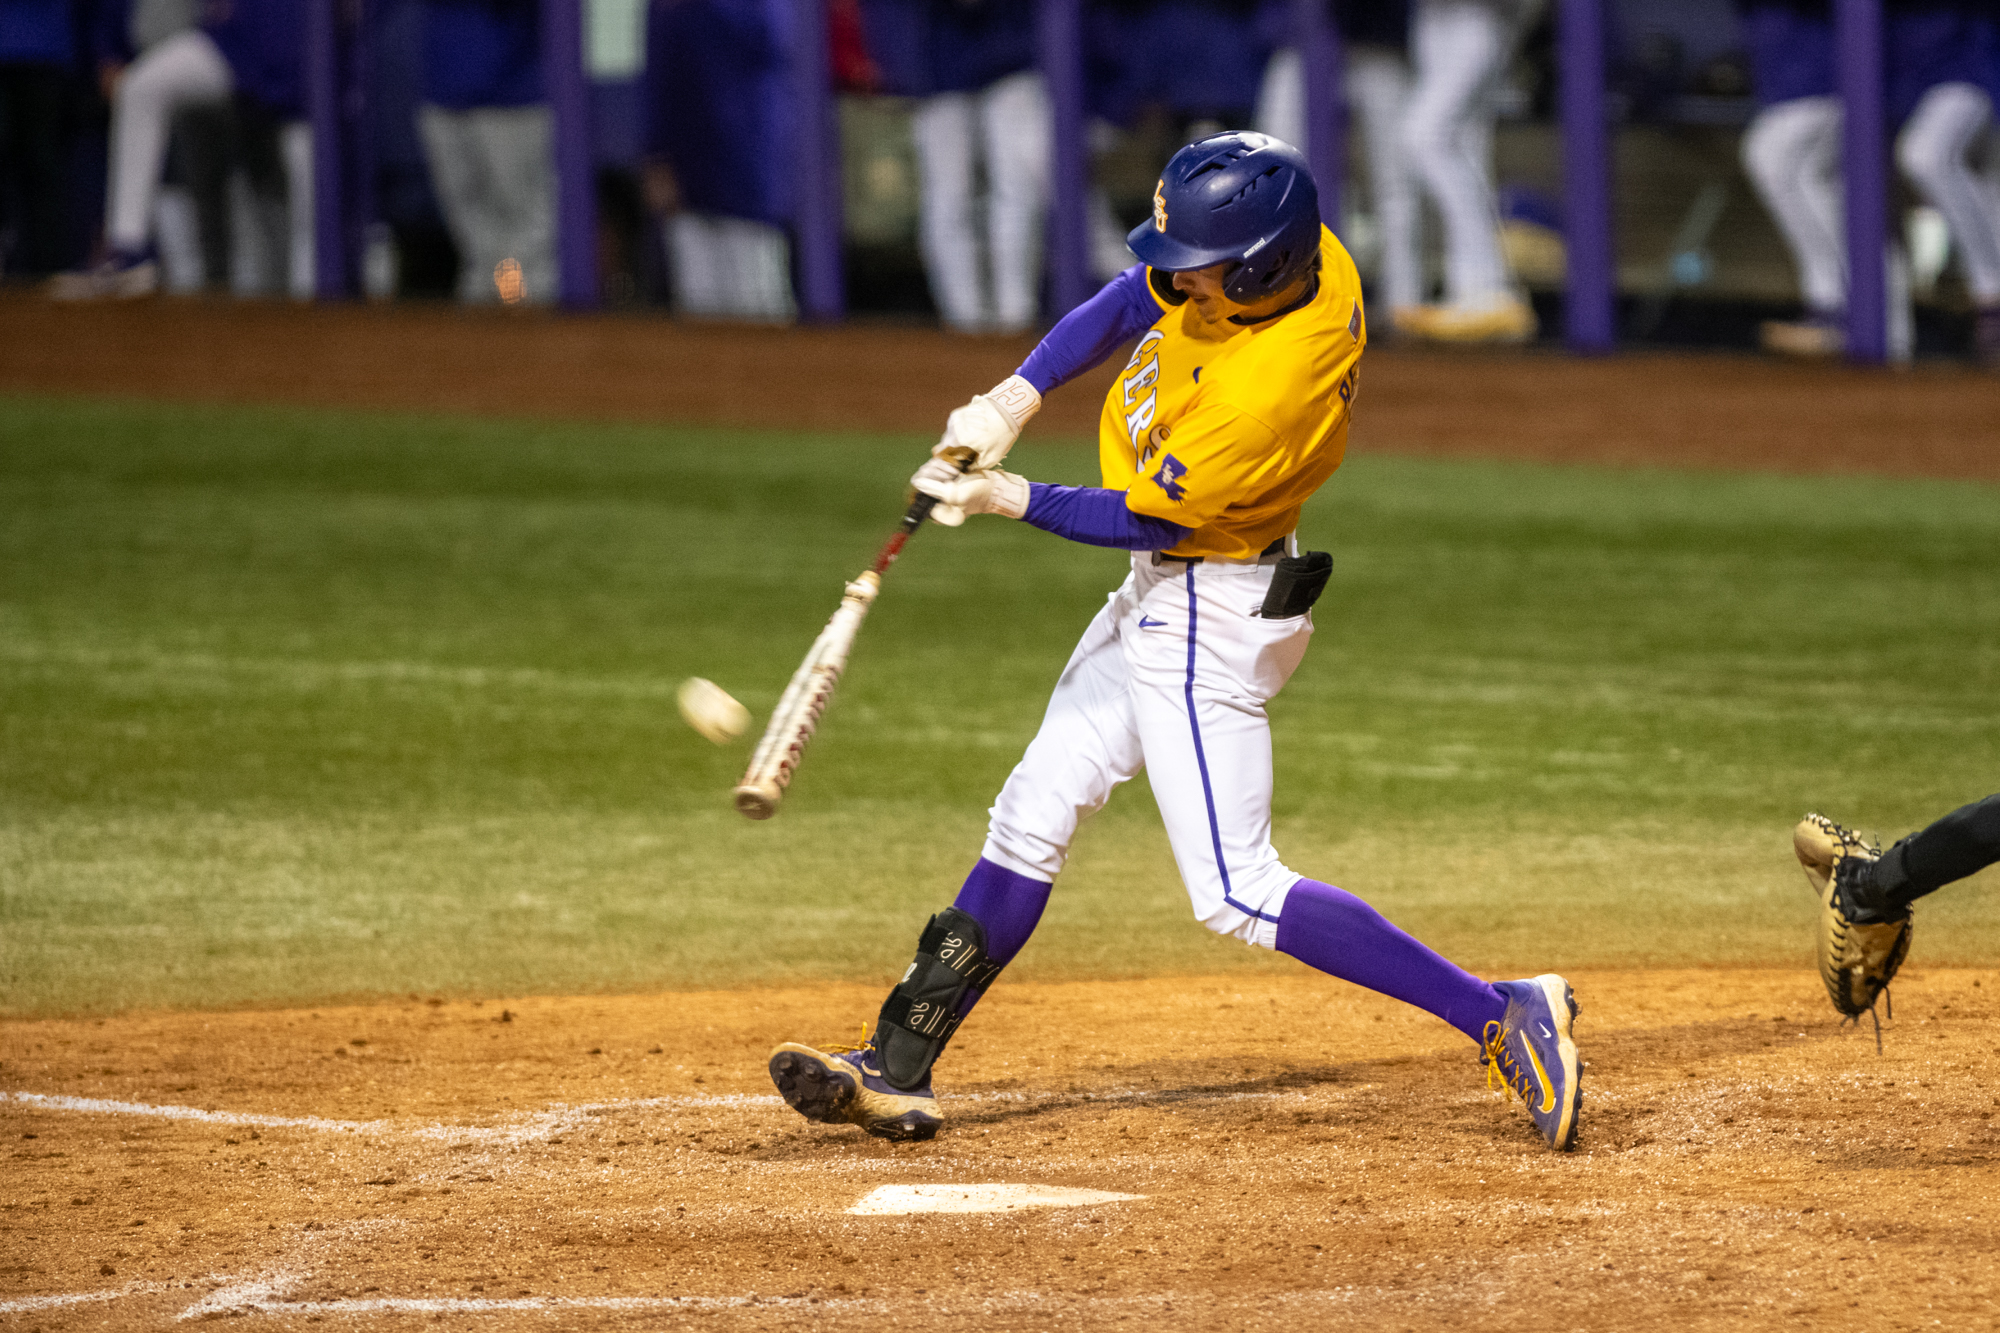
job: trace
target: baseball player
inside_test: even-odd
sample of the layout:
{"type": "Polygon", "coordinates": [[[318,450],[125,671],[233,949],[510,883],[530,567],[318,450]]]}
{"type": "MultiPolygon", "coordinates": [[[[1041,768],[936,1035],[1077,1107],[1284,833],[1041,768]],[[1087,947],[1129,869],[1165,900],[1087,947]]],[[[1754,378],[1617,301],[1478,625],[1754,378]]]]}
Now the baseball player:
{"type": "Polygon", "coordinates": [[[1019,333],[1035,321],[1040,273],[1041,218],[1048,198],[1050,110],[1043,78],[1034,66],[1035,6],[1026,0],[924,0],[919,4],[876,3],[863,7],[870,40],[885,53],[891,91],[919,96],[911,126],[920,186],[919,241],[930,289],[946,327],[964,333],[1019,333]]]}
{"type": "Polygon", "coordinates": [[[1873,1011],[1876,999],[1886,991],[1909,949],[1913,901],[2000,861],[2000,793],[1955,810],[1882,852],[1842,825],[1818,814],[1808,814],[1794,829],[1794,850],[1822,903],[1819,956],[1822,979],[1837,1010],[1851,1018],[1873,1011]]]}
{"type": "Polygon", "coordinates": [[[546,101],[541,53],[540,0],[423,0],[422,85],[417,121],[437,201],[459,253],[458,299],[467,304],[522,301],[545,305],[556,294],[553,119],[546,101]]]}
{"type": "Polygon", "coordinates": [[[648,12],[645,87],[648,201],[661,217],[676,306],[683,314],[788,323],[796,316],[786,224],[790,216],[788,143],[785,5],[775,0],[655,0],[648,12]],[[712,147],[720,141],[744,146],[749,150],[717,154],[712,147]]]}
{"type": "MultiPolygon", "coordinates": [[[[1766,350],[1797,356],[1832,356],[1843,351],[1848,261],[1841,201],[1842,108],[1835,89],[1835,38],[1829,0],[1740,0],[1761,109],[1746,130],[1741,149],[1745,170],[1777,223],[1795,261],[1807,314],[1800,321],[1769,321],[1760,332],[1766,350]]],[[[1885,111],[1896,129],[1895,160],[1917,191],[1945,217],[1979,316],[1980,355],[2000,363],[2000,205],[1970,163],[1992,120],[1993,99],[1981,82],[1990,79],[1994,32],[1994,0],[1891,0],[1885,11],[1885,111]]],[[[1891,350],[1904,360],[1912,338],[1909,296],[1901,262],[1891,253],[1891,350]]]]}
{"type": "Polygon", "coordinates": [[[1558,975],[1490,984],[1464,971],[1391,924],[1357,896],[1289,869],[1271,844],[1272,757],[1266,705],[1301,662],[1313,627],[1309,611],[1331,569],[1325,553],[1299,554],[1294,532],[1301,508],[1341,463],[1366,332],[1356,269],[1340,242],[1321,224],[1315,187],[1299,150],[1259,133],[1223,133],[1180,149],[1157,184],[1153,216],[1127,237],[1140,261],[1056,326],[1011,378],[952,413],[936,454],[912,479],[947,525],[994,513],[1085,544],[1130,550],[1133,570],[1087,628],[1057,684],[1041,729],[996,799],[983,852],[952,906],[932,917],[868,1039],[857,1050],[778,1045],[768,1067],[784,1100],[814,1122],[852,1122],[879,1138],[929,1139],[943,1123],[930,1072],[955,1030],[1037,925],[1079,823],[1104,804],[1115,787],[1146,770],[1196,916],[1204,926],[1426,1009],[1472,1038],[1494,1077],[1521,1094],[1538,1129],[1557,1150],[1573,1146],[1580,1095],[1572,988],[1558,975]],[[1033,484],[998,465],[1044,394],[1137,340],[1099,422],[1102,487],[1033,484]]]}
{"type": "MultiPolygon", "coordinates": [[[[1376,305],[1392,312],[1417,307],[1423,298],[1422,217],[1417,188],[1402,139],[1404,115],[1410,84],[1407,0],[1385,0],[1372,4],[1341,4],[1333,13],[1345,52],[1345,91],[1350,105],[1358,112],[1367,161],[1369,195],[1379,238],[1376,305]]],[[[1304,63],[1299,46],[1283,44],[1271,54],[1258,98],[1256,128],[1309,149],[1306,126],[1304,63]]],[[[1289,31],[1292,5],[1268,0],[1263,10],[1273,31],[1289,31]]],[[[1377,314],[1378,334],[1384,324],[1377,314]]]]}
{"type": "Polygon", "coordinates": [[[1493,139],[1498,110],[1496,96],[1516,47],[1542,6],[1542,0],[1413,0],[1409,40],[1414,79],[1404,106],[1403,142],[1411,167],[1440,217],[1445,243],[1445,301],[1395,310],[1397,329],[1420,338],[1457,343],[1520,342],[1535,335],[1536,317],[1511,277],[1502,252],[1493,178],[1493,139]]]}

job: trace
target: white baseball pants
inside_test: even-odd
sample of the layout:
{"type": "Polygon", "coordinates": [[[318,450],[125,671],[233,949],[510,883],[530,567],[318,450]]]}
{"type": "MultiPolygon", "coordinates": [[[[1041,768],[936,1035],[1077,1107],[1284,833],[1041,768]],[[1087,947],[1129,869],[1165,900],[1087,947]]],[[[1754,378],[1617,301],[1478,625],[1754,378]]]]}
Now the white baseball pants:
{"type": "Polygon", "coordinates": [[[1931,87],[1919,102],[1895,143],[1896,161],[1907,178],[1944,217],[1958,252],[1970,293],[1980,305],[2000,301],[2000,200],[1994,197],[1989,182],[1974,170],[1969,159],[1993,120],[1993,104],[1987,92],[1970,83],[1952,82],[1931,87]]]}
{"type": "Polygon", "coordinates": [[[677,311],[688,315],[772,323],[791,323],[797,318],[790,275],[789,241],[782,228],[756,220],[683,211],[666,220],[665,229],[677,311]]]}
{"type": "Polygon", "coordinates": [[[145,250],[148,246],[165,163],[171,119],[182,107],[229,99],[233,90],[233,74],[224,56],[205,32],[192,28],[158,42],[127,66],[113,93],[111,117],[106,236],[109,246],[130,254],[145,250]]]}
{"type": "Polygon", "coordinates": [[[1015,332],[1031,327],[1036,315],[1041,263],[1042,220],[1049,193],[1051,115],[1044,83],[1038,73],[1023,72],[1003,78],[976,92],[940,94],[923,100],[914,115],[912,128],[920,180],[920,244],[933,296],[947,325],[963,332],[1015,332]],[[975,159],[982,159],[987,187],[982,238],[975,226],[974,177],[975,159]]]}
{"type": "Polygon", "coordinates": [[[1050,882],[1060,873],[1080,821],[1102,807],[1116,787],[1145,769],[1197,919],[1212,931],[1273,948],[1284,899],[1300,876],[1285,866],[1271,844],[1272,753],[1266,704],[1282,688],[1303,658],[1312,630],[1310,615],[1268,622],[1254,615],[1269,588],[1272,566],[1170,561],[1154,566],[1149,553],[1137,553],[1132,573],[1093,619],[1056,685],[1041,728],[992,807],[985,858],[1017,873],[1050,882]]]}
{"type": "Polygon", "coordinates": [[[314,221],[312,211],[312,129],[307,121],[291,121],[279,127],[279,151],[285,175],[286,194],[278,207],[255,193],[243,173],[234,174],[230,183],[233,243],[231,285],[235,295],[255,297],[286,293],[296,300],[310,300],[316,291],[314,221]]]}
{"type": "MultiPolygon", "coordinates": [[[[1847,279],[1841,163],[1843,115],[1837,97],[1809,97],[1778,103],[1760,112],[1746,131],[1741,153],[1745,168],[1783,234],[1794,257],[1805,302],[1816,311],[1831,312],[1845,308],[1847,279]]],[[[1989,95],[1968,83],[1943,83],[1928,90],[1896,139],[1897,164],[1920,192],[1944,217],[1964,266],[1969,289],[1981,303],[2000,299],[2000,206],[1989,183],[1972,170],[1968,157],[1993,118],[1989,95]]]]}
{"type": "MultiPolygon", "coordinates": [[[[1387,310],[1418,304],[1422,298],[1421,219],[1416,186],[1402,141],[1403,112],[1409,89],[1409,67],[1399,52],[1379,46],[1358,45],[1348,48],[1345,75],[1346,101],[1358,112],[1367,158],[1369,195],[1380,240],[1374,273],[1381,289],[1376,299],[1387,310]]],[[[1306,123],[1303,60],[1297,48],[1287,47],[1273,52],[1260,87],[1255,117],[1259,129],[1309,152],[1310,129],[1306,123]]],[[[1338,218],[1327,221],[1338,230],[1338,218]]]]}
{"type": "Polygon", "coordinates": [[[1740,149],[1743,166],[1785,239],[1793,257],[1804,302],[1813,311],[1828,315],[1845,309],[1846,276],[1841,169],[1841,103],[1833,96],[1814,96],[1778,102],[1760,111],[1747,128],[1740,149]]]}
{"type": "Polygon", "coordinates": [[[1445,297],[1450,305],[1472,307],[1486,304],[1510,291],[1508,272],[1500,246],[1493,174],[1493,136],[1497,111],[1495,95],[1523,23],[1526,7],[1506,0],[1417,0],[1412,13],[1410,43],[1415,80],[1406,105],[1402,139],[1413,169],[1438,212],[1445,239],[1445,297]]]}
{"type": "Polygon", "coordinates": [[[523,300],[533,305],[553,301],[556,291],[554,240],[555,187],[551,113],[546,105],[449,109],[426,104],[419,109],[418,122],[438,202],[461,258],[457,297],[466,304],[491,303],[501,299],[495,275],[502,261],[513,258],[520,266],[523,300]]]}

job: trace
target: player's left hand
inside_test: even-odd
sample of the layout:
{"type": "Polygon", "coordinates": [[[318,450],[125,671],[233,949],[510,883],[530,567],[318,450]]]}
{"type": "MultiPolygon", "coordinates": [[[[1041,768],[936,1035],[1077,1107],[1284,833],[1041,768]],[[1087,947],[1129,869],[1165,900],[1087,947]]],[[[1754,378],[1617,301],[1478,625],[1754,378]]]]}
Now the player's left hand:
{"type": "Polygon", "coordinates": [[[932,520],[946,526],[960,526],[968,514],[993,513],[1018,519],[1025,515],[1030,497],[1029,482],[1020,476],[997,469],[978,468],[961,473],[955,463],[943,458],[933,458],[920,467],[910,480],[917,493],[929,496],[939,501],[931,513],[932,520]]]}

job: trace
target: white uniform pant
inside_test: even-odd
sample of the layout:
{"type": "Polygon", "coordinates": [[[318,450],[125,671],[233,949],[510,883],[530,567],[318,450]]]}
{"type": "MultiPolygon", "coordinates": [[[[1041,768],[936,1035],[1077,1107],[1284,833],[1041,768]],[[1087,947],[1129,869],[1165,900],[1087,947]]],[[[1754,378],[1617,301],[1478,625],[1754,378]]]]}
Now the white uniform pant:
{"type": "Polygon", "coordinates": [[[230,181],[233,238],[231,288],[236,295],[254,297],[288,294],[295,299],[310,300],[315,293],[314,228],[312,209],[312,131],[308,121],[292,121],[279,128],[279,150],[285,176],[285,197],[275,201],[256,194],[246,176],[238,172],[230,181]]]}
{"type": "Polygon", "coordinates": [[[1415,78],[1404,115],[1403,142],[1413,169],[1439,214],[1445,236],[1445,301],[1458,307],[1488,304],[1511,289],[1500,244],[1493,174],[1493,146],[1497,89],[1525,19],[1527,6],[1507,0],[1416,0],[1411,19],[1411,55],[1415,78]]]}
{"type": "Polygon", "coordinates": [[[1041,226],[1049,191],[1051,122],[1047,94],[1040,74],[1025,72],[1007,76],[976,92],[942,94],[924,99],[914,115],[912,128],[920,179],[920,244],[933,296],[947,325],[958,330],[1015,332],[1029,327],[1036,317],[1041,261],[1041,226]],[[975,226],[975,161],[983,161],[986,185],[983,229],[975,226]]]}
{"type": "Polygon", "coordinates": [[[1020,874],[1052,882],[1063,868],[1077,826],[1105,803],[1115,788],[1145,768],[1197,920],[1211,930],[1272,948],[1284,899],[1300,876],[1283,865],[1271,843],[1272,753],[1266,707],[1303,659],[1312,629],[1309,615],[1269,622],[1255,616],[1270,583],[1271,566],[1170,561],[1158,566],[1140,552],[1132,574],[1091,622],[1058,682],[1040,730],[993,805],[984,857],[1020,874]]]}
{"type": "Polygon", "coordinates": [[[783,229],[762,221],[684,211],[669,218],[664,226],[677,311],[687,315],[789,324],[797,317],[790,275],[789,242],[783,229]]]}
{"type": "MultiPolygon", "coordinates": [[[[1830,96],[1792,99],[1763,109],[1747,128],[1741,150],[1744,166],[1792,251],[1806,305],[1827,315],[1846,308],[1847,259],[1841,162],[1843,118],[1839,99],[1830,96]]],[[[1900,133],[1895,146],[1897,162],[1916,188],[1944,217],[1963,263],[1969,289],[1981,303],[2000,300],[2000,200],[1968,162],[1970,151],[1992,119],[1992,105],[1986,93],[1969,84],[1947,82],[1927,91],[1900,133]]]]}
{"type": "Polygon", "coordinates": [[[1981,305],[2000,301],[2000,198],[1994,195],[1990,182],[1974,170],[1970,158],[1993,120],[1993,103],[1987,92],[1969,83],[1956,82],[1937,85],[1925,92],[1894,145],[1898,166],[1919,192],[1942,214],[1956,246],[1969,291],[1981,305]]]}
{"type": "Polygon", "coordinates": [[[117,84],[112,99],[106,235],[110,247],[132,254],[148,247],[164,167],[172,116],[187,106],[228,100],[233,90],[233,73],[218,48],[205,32],[194,28],[165,39],[145,51],[127,67],[117,84]]]}
{"type": "MultiPolygon", "coordinates": [[[[1416,304],[1422,299],[1421,218],[1416,188],[1402,140],[1404,107],[1409,93],[1409,68],[1399,51],[1372,45],[1356,45],[1347,49],[1345,99],[1358,111],[1367,156],[1369,195],[1380,243],[1374,272],[1379,286],[1378,300],[1387,310],[1416,304]]],[[[1255,118],[1259,130],[1309,152],[1310,129],[1306,122],[1303,60],[1297,47],[1285,47],[1273,52],[1260,86],[1255,118]]]]}
{"type": "Polygon", "coordinates": [[[510,259],[519,264],[522,301],[545,304],[554,298],[556,287],[554,244],[555,178],[552,154],[552,117],[546,105],[451,110],[427,104],[419,110],[419,125],[437,199],[461,259],[457,296],[465,303],[490,303],[502,298],[497,276],[502,263],[510,259]]]}

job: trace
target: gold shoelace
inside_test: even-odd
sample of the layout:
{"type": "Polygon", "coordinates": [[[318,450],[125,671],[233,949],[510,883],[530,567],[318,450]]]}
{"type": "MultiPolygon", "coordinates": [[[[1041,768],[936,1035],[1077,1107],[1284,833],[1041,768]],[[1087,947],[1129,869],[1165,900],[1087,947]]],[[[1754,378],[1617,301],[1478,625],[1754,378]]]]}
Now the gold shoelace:
{"type": "Polygon", "coordinates": [[[1518,1094],[1524,1103],[1532,1104],[1531,1091],[1526,1073],[1505,1046],[1505,1034],[1499,1021],[1488,1021],[1483,1032],[1487,1090],[1498,1088],[1506,1094],[1510,1102],[1518,1094]]]}

